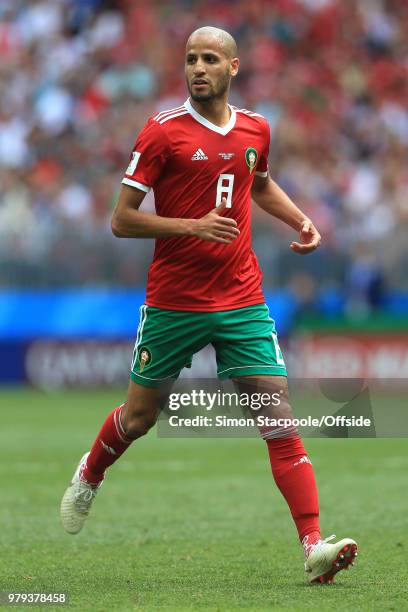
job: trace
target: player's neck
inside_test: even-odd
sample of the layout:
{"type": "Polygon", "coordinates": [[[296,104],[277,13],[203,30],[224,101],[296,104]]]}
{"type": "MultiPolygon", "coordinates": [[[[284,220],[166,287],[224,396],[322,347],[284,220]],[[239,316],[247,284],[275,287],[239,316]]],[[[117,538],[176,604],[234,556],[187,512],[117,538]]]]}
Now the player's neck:
{"type": "Polygon", "coordinates": [[[202,102],[193,100],[190,96],[190,101],[193,108],[203,117],[218,127],[223,127],[230,121],[231,112],[226,98],[224,99],[213,100],[202,102]]]}

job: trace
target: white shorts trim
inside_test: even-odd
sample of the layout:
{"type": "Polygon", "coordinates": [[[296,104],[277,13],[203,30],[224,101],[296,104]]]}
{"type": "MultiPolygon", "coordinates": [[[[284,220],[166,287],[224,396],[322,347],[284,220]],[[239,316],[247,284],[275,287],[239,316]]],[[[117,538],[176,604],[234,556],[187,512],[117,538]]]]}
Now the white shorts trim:
{"type": "Polygon", "coordinates": [[[284,368],[286,366],[280,365],[273,365],[259,364],[257,365],[251,365],[237,366],[231,367],[221,371],[218,371],[217,374],[221,374],[231,370],[249,368],[271,368],[275,369],[278,367],[284,368]]]}

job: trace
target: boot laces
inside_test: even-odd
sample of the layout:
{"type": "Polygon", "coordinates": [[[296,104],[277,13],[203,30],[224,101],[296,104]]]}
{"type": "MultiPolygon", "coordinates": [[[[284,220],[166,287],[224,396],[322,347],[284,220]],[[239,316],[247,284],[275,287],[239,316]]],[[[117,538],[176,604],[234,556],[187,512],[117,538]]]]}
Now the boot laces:
{"type": "Polygon", "coordinates": [[[313,546],[321,546],[327,543],[336,538],[336,536],[337,535],[333,534],[322,540],[317,541],[313,546]]]}
{"type": "Polygon", "coordinates": [[[304,545],[305,551],[305,557],[308,558],[312,551],[317,549],[323,545],[327,543],[336,538],[336,535],[332,534],[332,535],[327,537],[327,538],[319,540],[313,544],[307,544],[307,541],[303,540],[302,544],[304,545]]]}
{"type": "Polygon", "coordinates": [[[87,514],[88,512],[94,497],[96,496],[96,489],[86,483],[80,482],[77,493],[75,495],[75,505],[77,512],[87,514]]]}

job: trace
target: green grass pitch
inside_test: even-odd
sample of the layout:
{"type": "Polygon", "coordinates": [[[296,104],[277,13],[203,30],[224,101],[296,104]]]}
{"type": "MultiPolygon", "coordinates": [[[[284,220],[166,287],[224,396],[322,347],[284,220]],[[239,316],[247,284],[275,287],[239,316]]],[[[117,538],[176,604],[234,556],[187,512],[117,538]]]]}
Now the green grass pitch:
{"type": "MultiPolygon", "coordinates": [[[[1,549],[0,590],[32,592],[69,592],[70,602],[66,609],[108,611],[149,610],[253,610],[407,610],[407,524],[406,485],[408,440],[404,439],[345,440],[307,439],[306,444],[314,464],[320,492],[322,526],[325,534],[356,537],[361,549],[356,567],[339,574],[333,586],[308,586],[305,580],[302,554],[288,510],[274,484],[264,443],[256,439],[158,439],[154,431],[136,443],[111,470],[100,492],[85,530],[75,537],[62,532],[58,511],[61,497],[81,454],[87,450],[106,413],[123,399],[122,391],[73,391],[46,395],[35,391],[3,390],[0,394],[1,426],[1,549]]],[[[36,609],[57,610],[62,606],[40,606],[36,609]]]]}

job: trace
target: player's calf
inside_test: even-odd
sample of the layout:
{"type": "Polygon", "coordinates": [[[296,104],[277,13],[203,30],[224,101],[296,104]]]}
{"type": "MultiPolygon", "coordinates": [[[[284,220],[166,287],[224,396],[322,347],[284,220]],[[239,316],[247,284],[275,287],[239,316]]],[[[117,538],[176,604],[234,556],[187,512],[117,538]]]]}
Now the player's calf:
{"type": "Polygon", "coordinates": [[[75,534],[79,532],[88,516],[91,506],[99,488],[103,481],[106,469],[119,459],[134,440],[146,434],[156,421],[158,413],[158,389],[145,389],[136,383],[130,382],[127,402],[116,408],[108,414],[89,452],[83,456],[76,470],[69,486],[66,490],[62,499],[60,511],[63,527],[68,533],[75,534]]]}

